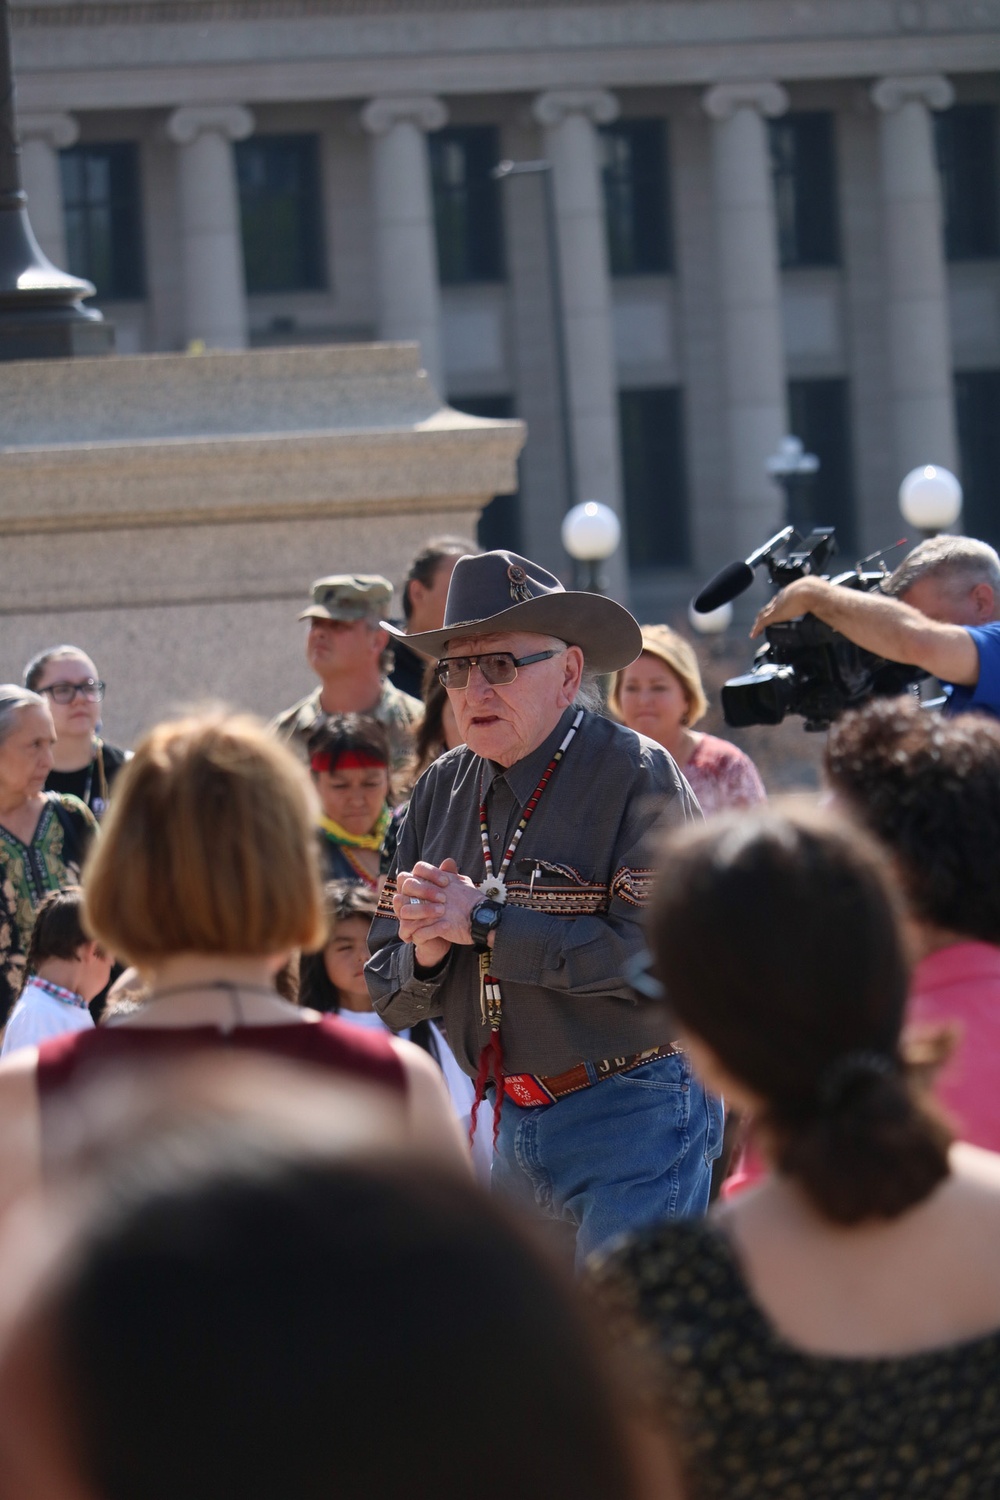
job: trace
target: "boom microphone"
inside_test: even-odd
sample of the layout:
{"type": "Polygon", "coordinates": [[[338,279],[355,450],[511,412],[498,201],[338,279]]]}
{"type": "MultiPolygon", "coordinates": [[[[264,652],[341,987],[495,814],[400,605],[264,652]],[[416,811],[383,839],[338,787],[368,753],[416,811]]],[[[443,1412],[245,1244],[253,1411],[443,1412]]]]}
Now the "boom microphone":
{"type": "Polygon", "coordinates": [[[694,610],[698,613],[707,614],[728,603],[749,588],[754,580],[754,571],[747,561],[737,561],[729,564],[710,580],[693,601],[694,610]]]}
{"type": "Polygon", "coordinates": [[[749,588],[754,580],[754,569],[782,547],[794,534],[794,527],[787,526],[757,549],[744,561],[732,562],[714,576],[693,601],[693,608],[698,613],[707,614],[728,603],[749,588]]]}

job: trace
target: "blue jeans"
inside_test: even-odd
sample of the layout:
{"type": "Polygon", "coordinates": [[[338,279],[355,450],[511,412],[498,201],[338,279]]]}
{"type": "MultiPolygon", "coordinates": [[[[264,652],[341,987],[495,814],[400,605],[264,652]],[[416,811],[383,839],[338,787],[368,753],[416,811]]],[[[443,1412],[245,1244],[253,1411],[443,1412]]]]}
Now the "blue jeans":
{"type": "Polygon", "coordinates": [[[495,1189],[530,1210],[575,1225],[577,1263],[626,1232],[666,1218],[700,1216],[708,1207],[712,1163],[722,1148],[723,1109],[720,1100],[708,1094],[693,1075],[688,1058],[680,1052],[604,1079],[549,1106],[521,1107],[505,1097],[490,1182],[495,1189]]]}

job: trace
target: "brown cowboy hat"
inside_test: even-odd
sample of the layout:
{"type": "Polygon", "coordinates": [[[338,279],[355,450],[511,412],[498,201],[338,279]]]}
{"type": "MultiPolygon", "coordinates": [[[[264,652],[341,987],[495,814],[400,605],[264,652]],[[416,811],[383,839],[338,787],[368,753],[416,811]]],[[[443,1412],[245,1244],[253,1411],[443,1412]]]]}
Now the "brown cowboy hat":
{"type": "Polygon", "coordinates": [[[459,558],[450,581],[443,628],[409,635],[383,619],[382,627],[417,653],[435,661],[444,655],[450,639],[516,632],[528,632],[554,636],[582,649],[588,669],[600,674],[613,673],[633,661],[642,651],[640,625],[624,607],[599,593],[566,590],[557,578],[539,565],[504,549],[459,558]]]}

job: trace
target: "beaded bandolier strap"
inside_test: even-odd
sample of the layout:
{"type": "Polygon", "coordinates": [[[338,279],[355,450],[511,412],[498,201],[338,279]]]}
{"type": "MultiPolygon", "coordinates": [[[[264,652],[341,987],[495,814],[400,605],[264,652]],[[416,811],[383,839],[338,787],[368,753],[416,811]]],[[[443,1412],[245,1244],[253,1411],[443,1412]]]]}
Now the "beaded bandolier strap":
{"type": "MultiPolygon", "coordinates": [[[[502,1018],[502,997],[499,980],[490,973],[491,951],[486,949],[479,956],[480,982],[480,1008],[482,1022],[490,1026],[490,1037],[480,1056],[475,1096],[470,1123],[470,1137],[474,1135],[477,1112],[491,1078],[497,1090],[494,1112],[494,1141],[497,1134],[503,1094],[503,1069],[500,1030],[502,1018]]],[[[494,874],[490,847],[484,776],[481,786],[480,821],[485,877],[478,887],[484,898],[502,904],[508,899],[505,878],[525,830],[556,768],[564,757],[583,719],[583,710],[579,710],[569,730],[544,771],[537,786],[525,805],[523,813],[504,855],[498,872],[494,874]]]]}

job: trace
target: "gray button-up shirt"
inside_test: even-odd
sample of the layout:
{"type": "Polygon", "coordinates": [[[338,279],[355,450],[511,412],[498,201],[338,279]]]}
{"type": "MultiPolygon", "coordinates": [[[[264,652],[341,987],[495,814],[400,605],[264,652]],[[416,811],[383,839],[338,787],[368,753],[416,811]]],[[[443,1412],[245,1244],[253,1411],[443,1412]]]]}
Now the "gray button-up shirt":
{"type": "MultiPolygon", "coordinates": [[[[700,816],[697,805],[671,757],[653,741],[587,711],[579,729],[536,806],[506,876],[507,900],[491,957],[490,972],[500,981],[503,1004],[501,1035],[506,1073],[558,1074],[579,1063],[632,1054],[671,1041],[663,1011],[636,996],[625,978],[629,964],[643,948],[642,922],[663,829],[700,816]]],[[[413,945],[401,943],[391,905],[397,871],[409,871],[419,859],[439,864],[449,855],[477,885],[485,876],[479,817],[481,788],[485,790],[493,870],[497,872],[525,806],[576,715],[570,707],[545,743],[509,769],[484,760],[463,746],[434,762],[415,787],[369,940],[372,957],[364,970],[374,1005],[389,1026],[398,1031],[428,1017],[442,1017],[459,1063],[473,1077],[489,1032],[480,1015],[478,955],[472,946],[454,944],[442,968],[424,979],[415,975],[413,945]]]]}

